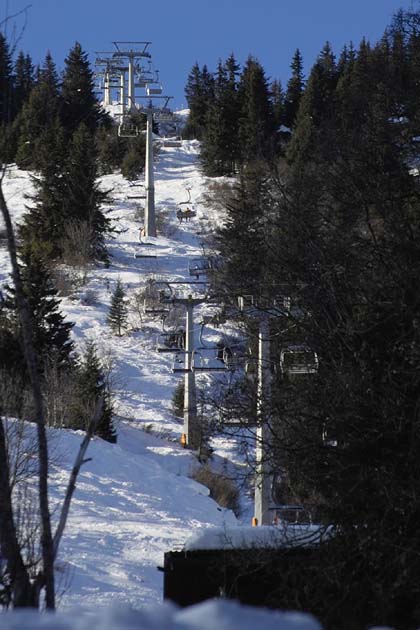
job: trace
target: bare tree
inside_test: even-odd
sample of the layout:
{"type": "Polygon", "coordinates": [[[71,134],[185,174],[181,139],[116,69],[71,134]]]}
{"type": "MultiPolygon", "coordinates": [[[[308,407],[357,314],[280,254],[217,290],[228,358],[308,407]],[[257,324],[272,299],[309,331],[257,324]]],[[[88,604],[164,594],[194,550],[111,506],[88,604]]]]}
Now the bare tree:
{"type": "Polygon", "coordinates": [[[42,561],[34,579],[31,574],[30,568],[23,555],[17,524],[18,516],[13,499],[13,481],[10,468],[10,459],[4,423],[0,420],[0,541],[1,555],[5,561],[10,584],[11,604],[15,607],[38,607],[41,589],[45,588],[45,597],[46,609],[55,610],[55,594],[54,563],[67,518],[78,472],[85,461],[84,456],[89,442],[92,436],[101,411],[102,401],[98,402],[72,471],[62,509],[57,530],[53,537],[48,492],[48,475],[49,461],[46,419],[40,380],[39,360],[34,345],[34,327],[29,306],[24,293],[18,262],[16,243],[10,214],[3,192],[2,184],[7,169],[4,165],[0,173],[0,206],[5,226],[18,314],[21,326],[24,354],[30,381],[33,411],[33,419],[36,424],[37,444],[37,489],[40,528],[39,533],[42,561]]]}

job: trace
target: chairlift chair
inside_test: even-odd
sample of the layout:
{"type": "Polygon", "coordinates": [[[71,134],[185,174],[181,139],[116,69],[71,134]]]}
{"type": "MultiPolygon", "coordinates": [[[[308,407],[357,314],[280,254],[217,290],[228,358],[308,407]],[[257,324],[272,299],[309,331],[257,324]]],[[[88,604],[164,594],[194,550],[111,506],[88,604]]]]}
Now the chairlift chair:
{"type": "Polygon", "coordinates": [[[138,248],[134,253],[134,258],[139,259],[155,259],[157,258],[157,254],[155,248],[146,248],[144,247],[145,243],[141,243],[138,248]]]}
{"type": "Polygon", "coordinates": [[[166,315],[169,311],[163,305],[154,303],[146,298],[145,298],[143,306],[143,309],[144,313],[150,315],[155,316],[159,315],[162,316],[166,315]]]}
{"type": "Polygon", "coordinates": [[[181,147],[182,145],[182,141],[177,139],[169,138],[164,138],[163,141],[163,146],[169,148],[174,148],[181,147]]]}
{"type": "Polygon", "coordinates": [[[282,373],[290,375],[315,374],[318,370],[318,358],[317,353],[312,350],[307,346],[303,345],[290,345],[280,351],[280,369],[282,373]]]}
{"type": "Polygon", "coordinates": [[[177,218],[180,222],[181,224],[184,218],[186,222],[195,217],[196,215],[196,211],[188,207],[184,208],[186,209],[180,208],[178,209],[176,214],[177,218]]]}
{"type": "Polygon", "coordinates": [[[155,315],[159,315],[163,316],[168,314],[169,312],[168,308],[160,302],[160,295],[158,289],[154,283],[149,281],[147,285],[145,293],[143,309],[146,314],[155,315]]]}
{"type": "Polygon", "coordinates": [[[162,85],[154,85],[146,84],[146,95],[149,96],[160,95],[163,93],[163,89],[162,85]]]}
{"type": "Polygon", "coordinates": [[[136,137],[139,135],[139,131],[137,126],[131,123],[120,123],[118,127],[118,136],[120,137],[131,138],[136,137]]]}
{"type": "Polygon", "coordinates": [[[185,359],[187,354],[186,351],[183,352],[179,350],[178,351],[175,355],[172,367],[172,372],[175,373],[179,373],[184,374],[192,371],[190,368],[186,367],[186,363],[185,359]]]}
{"type": "Polygon", "coordinates": [[[179,202],[179,206],[192,204],[191,203],[191,188],[187,186],[185,189],[186,192],[188,197],[186,201],[179,202]]]}
{"type": "Polygon", "coordinates": [[[204,347],[195,349],[192,354],[192,372],[227,372],[230,368],[226,363],[223,356],[219,357],[218,353],[221,349],[217,346],[213,347],[204,347]]]}
{"type": "Polygon", "coordinates": [[[189,275],[198,277],[203,274],[207,273],[211,268],[210,259],[203,257],[196,258],[192,258],[189,263],[188,270],[189,268],[189,275]]]}
{"type": "Polygon", "coordinates": [[[310,510],[304,506],[299,504],[281,504],[269,509],[274,513],[273,518],[273,523],[276,523],[292,525],[312,525],[312,516],[310,510]]]}
{"type": "Polygon", "coordinates": [[[156,348],[157,352],[162,353],[174,353],[179,354],[179,352],[183,350],[185,345],[185,332],[181,330],[172,330],[174,331],[164,332],[159,334],[157,339],[156,348]]]}

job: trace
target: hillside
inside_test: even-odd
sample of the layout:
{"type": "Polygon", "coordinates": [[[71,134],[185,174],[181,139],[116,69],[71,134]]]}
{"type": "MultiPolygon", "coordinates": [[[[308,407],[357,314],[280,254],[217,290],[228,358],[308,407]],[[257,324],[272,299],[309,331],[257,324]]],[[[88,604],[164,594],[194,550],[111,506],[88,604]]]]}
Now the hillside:
{"type": "MultiPolygon", "coordinates": [[[[90,460],[82,469],[60,553],[62,595],[60,605],[65,608],[76,604],[90,607],[117,601],[140,605],[160,602],[162,595],[162,574],[155,568],[162,563],[164,551],[182,546],[187,537],[199,528],[235,524],[236,519],[232,512],[220,508],[208,495],[208,489],[187,477],[198,464],[194,456],[179,445],[182,424],[171,412],[171,397],[180,376],[171,373],[171,356],[155,352],[155,338],[161,327],[160,321],[137,313],[130,309],[130,330],[121,339],[112,335],[105,321],[112,291],[118,278],[123,282],[129,302],[150,277],[171,280],[188,278],[188,260],[202,253],[197,230],[212,229],[218,220],[216,215],[200,203],[207,182],[198,170],[198,144],[184,140],[180,148],[161,148],[156,164],[155,175],[157,214],[166,215],[163,231],[171,237],[158,236],[153,247],[158,258],[135,259],[134,254],[138,246],[138,219],[135,214],[139,188],[132,186],[118,174],[104,176],[102,186],[111,192],[112,203],[106,210],[118,233],[107,243],[112,257],[109,268],[97,266],[89,271],[87,284],[63,299],[62,308],[68,320],[75,323],[73,333],[78,349],[88,340],[94,340],[101,354],[112,367],[112,380],[116,406],[117,446],[96,438],[89,448],[90,460]],[[179,224],[176,218],[177,203],[187,200],[187,187],[198,216],[192,222],[179,224]]],[[[52,469],[54,502],[63,494],[69,468],[81,438],[76,432],[51,431],[54,463],[52,469]]],[[[32,184],[28,173],[13,169],[7,174],[4,184],[6,199],[16,222],[23,215],[32,184]]],[[[219,437],[215,442],[215,465],[227,465],[224,458],[234,459],[234,445],[219,437]]],[[[0,249],[1,285],[8,281],[8,259],[4,248],[0,249]]],[[[244,497],[244,517],[249,523],[249,499],[244,497]]],[[[217,377],[200,376],[200,380],[213,379],[217,377]]]]}

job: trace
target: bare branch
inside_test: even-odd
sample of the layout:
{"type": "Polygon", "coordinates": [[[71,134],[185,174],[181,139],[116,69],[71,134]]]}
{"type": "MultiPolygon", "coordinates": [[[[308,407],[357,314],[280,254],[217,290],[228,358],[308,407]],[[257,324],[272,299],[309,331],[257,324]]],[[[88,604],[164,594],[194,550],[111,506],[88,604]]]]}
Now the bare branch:
{"type": "Polygon", "coordinates": [[[104,402],[102,397],[97,401],[93,415],[90,420],[86,434],[80,445],[79,451],[73,466],[70,476],[67,488],[66,495],[64,499],[59,521],[53,540],[53,547],[54,559],[56,558],[60,542],[64,531],[68,516],[72,497],[76,487],[76,481],[82,465],[92,458],[84,459],[85,454],[91,439],[98,425],[102,413],[104,402]]]}
{"type": "Polygon", "coordinates": [[[26,29],[28,18],[28,11],[33,5],[29,4],[22,9],[16,13],[12,15],[7,15],[0,23],[0,33],[4,26],[4,33],[6,36],[7,27],[10,22],[21,15],[25,15],[25,20],[23,25],[18,36],[14,38],[14,41],[11,52],[14,53],[20,40],[21,40],[24,33],[26,29]]]}

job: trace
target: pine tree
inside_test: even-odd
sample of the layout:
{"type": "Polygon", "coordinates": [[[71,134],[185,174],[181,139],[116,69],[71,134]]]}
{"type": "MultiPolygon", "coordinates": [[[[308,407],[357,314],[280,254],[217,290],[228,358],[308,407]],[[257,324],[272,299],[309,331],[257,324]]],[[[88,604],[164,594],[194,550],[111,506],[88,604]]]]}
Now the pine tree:
{"type": "Polygon", "coordinates": [[[51,150],[51,143],[56,144],[51,133],[52,128],[56,134],[58,125],[57,118],[59,110],[59,89],[58,78],[54,63],[49,52],[39,73],[39,80],[30,93],[29,98],[23,107],[15,122],[18,138],[18,145],[16,159],[18,165],[25,169],[39,170],[43,173],[46,154],[51,150]]]}
{"type": "Polygon", "coordinates": [[[265,214],[269,208],[269,197],[267,181],[267,169],[263,162],[259,164],[254,162],[244,167],[230,199],[226,200],[227,219],[224,225],[219,232],[218,237],[221,254],[224,260],[223,271],[223,284],[236,294],[251,294],[257,296],[263,291],[262,283],[267,253],[265,227],[265,214]]]}
{"type": "Polygon", "coordinates": [[[13,111],[15,117],[21,110],[24,104],[27,100],[34,84],[34,68],[31,57],[25,54],[21,51],[16,60],[14,71],[13,111]]]}
{"type": "Polygon", "coordinates": [[[12,70],[12,62],[11,55],[8,43],[4,35],[0,31],[0,126],[12,122],[12,93],[13,89],[12,70]]]}
{"type": "Polygon", "coordinates": [[[303,62],[299,48],[295,52],[291,65],[292,75],[287,84],[284,105],[284,123],[286,127],[293,129],[295,125],[297,114],[302,96],[304,91],[304,85],[303,62]]]}
{"type": "Polygon", "coordinates": [[[97,353],[96,347],[93,342],[89,342],[86,346],[85,352],[77,367],[75,378],[75,399],[69,414],[69,420],[71,428],[86,430],[88,423],[94,412],[95,406],[100,397],[103,401],[103,409],[95,431],[96,435],[109,442],[116,443],[117,437],[115,429],[113,425],[113,407],[111,397],[104,374],[104,370],[97,353]]]}
{"type": "Polygon", "coordinates": [[[65,224],[73,222],[86,224],[91,234],[91,260],[98,259],[107,261],[107,253],[104,241],[105,233],[110,230],[109,223],[100,209],[101,204],[106,200],[107,194],[100,190],[97,181],[97,157],[94,139],[83,121],[76,129],[69,144],[61,181],[63,196],[61,200],[63,217],[65,224]]]}
{"type": "Polygon", "coordinates": [[[255,59],[249,56],[241,75],[238,88],[239,108],[238,134],[239,138],[241,158],[242,162],[264,159],[269,160],[273,155],[277,140],[272,103],[266,77],[262,65],[255,59]]]}
{"type": "Polygon", "coordinates": [[[201,139],[205,129],[207,116],[213,97],[214,80],[206,65],[204,65],[201,71],[198,63],[195,63],[188,77],[185,92],[190,113],[188,119],[184,132],[185,137],[189,137],[201,139]]]}
{"type": "Polygon", "coordinates": [[[0,300],[0,370],[10,374],[23,374],[25,371],[25,362],[13,310],[7,307],[4,299],[0,300]]]}
{"type": "Polygon", "coordinates": [[[280,80],[276,80],[271,83],[270,89],[273,106],[274,125],[277,130],[279,129],[284,120],[284,96],[280,80]]]}
{"type": "Polygon", "coordinates": [[[239,68],[232,54],[225,63],[219,62],[214,85],[214,98],[208,110],[206,121],[206,126],[203,138],[201,157],[204,169],[207,175],[212,176],[232,175],[236,171],[235,167],[239,157],[238,137],[238,102],[236,76],[239,68]]]}
{"type": "Polygon", "coordinates": [[[128,311],[125,302],[125,293],[120,279],[118,279],[111,300],[110,309],[107,317],[107,321],[113,332],[120,336],[124,333],[123,332],[127,325],[128,311]]]}
{"type": "Polygon", "coordinates": [[[99,104],[95,96],[93,74],[90,68],[87,54],[82,49],[80,43],[76,42],[65,61],[65,67],[62,84],[61,93],[61,120],[67,137],[71,137],[74,131],[83,123],[91,134],[95,132],[99,124],[103,117],[99,104]]]}
{"type": "Polygon", "coordinates": [[[65,164],[65,148],[64,133],[57,115],[42,134],[37,145],[37,162],[41,172],[40,176],[34,179],[36,191],[32,199],[33,204],[25,215],[19,230],[22,251],[28,253],[33,252],[36,256],[40,256],[46,261],[59,258],[62,252],[62,241],[65,230],[66,218],[64,213],[63,200],[67,193],[63,176],[65,164]]]}
{"type": "Polygon", "coordinates": [[[327,42],[318,57],[316,62],[312,68],[308,80],[305,91],[300,103],[295,125],[295,130],[287,151],[287,157],[290,162],[295,164],[304,163],[309,155],[314,151],[314,147],[318,142],[318,135],[323,123],[333,119],[335,114],[336,94],[336,87],[338,78],[334,55],[328,42],[327,42]]]}
{"type": "MultiPolygon", "coordinates": [[[[71,331],[74,324],[66,322],[64,317],[59,310],[60,302],[57,298],[57,292],[52,282],[49,272],[42,259],[33,253],[21,255],[21,273],[24,291],[32,317],[35,349],[40,361],[41,370],[47,359],[53,359],[58,368],[69,368],[72,364],[73,343],[71,339],[71,331]]],[[[16,315],[16,307],[13,288],[9,287],[6,294],[5,305],[14,323],[14,327],[20,338],[20,324],[16,315]]]]}

